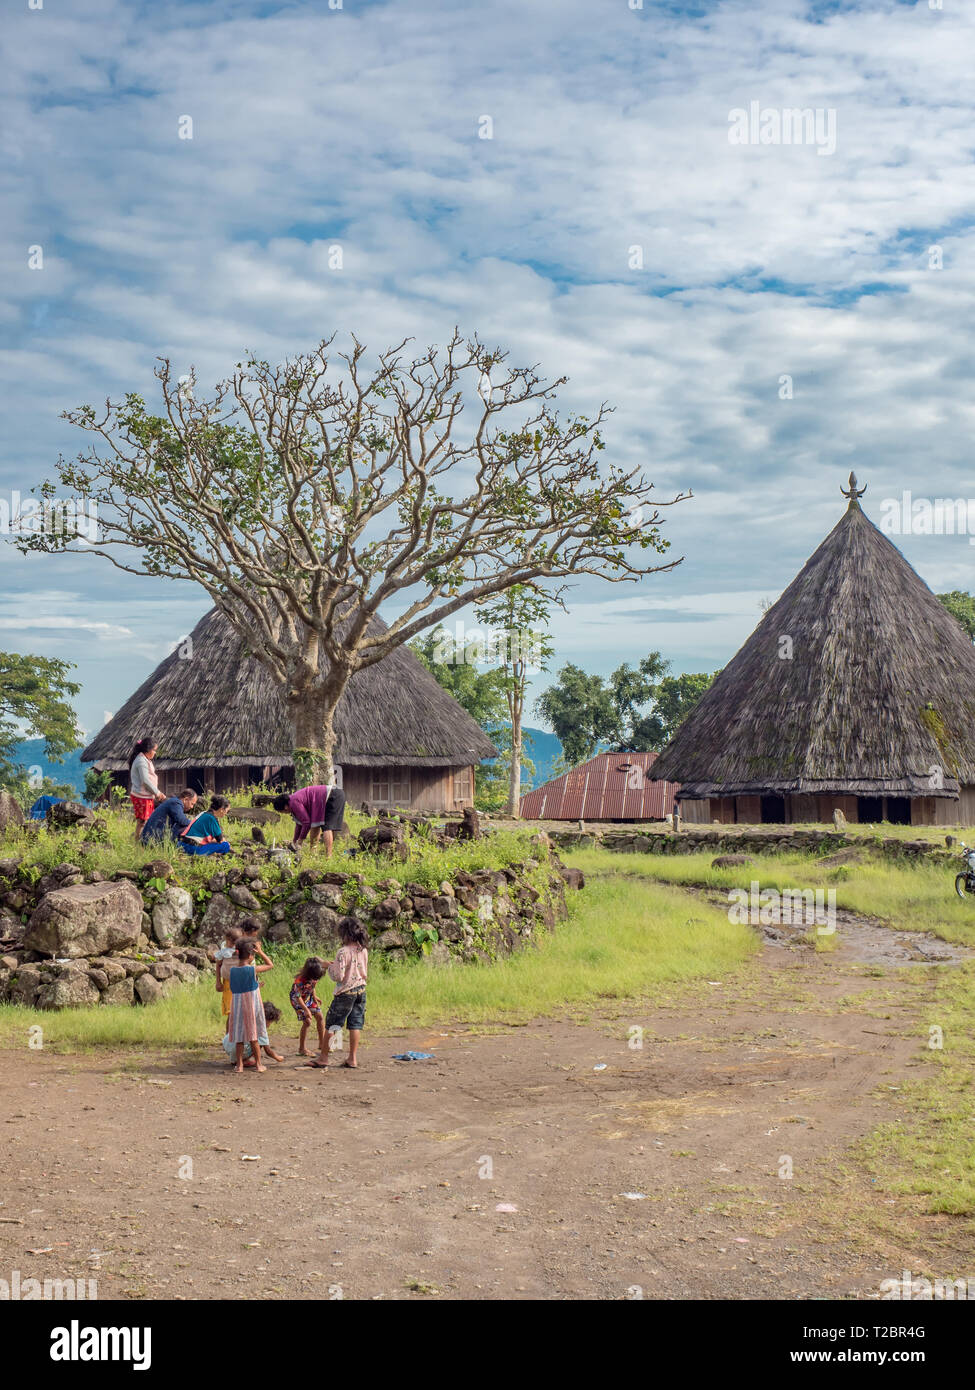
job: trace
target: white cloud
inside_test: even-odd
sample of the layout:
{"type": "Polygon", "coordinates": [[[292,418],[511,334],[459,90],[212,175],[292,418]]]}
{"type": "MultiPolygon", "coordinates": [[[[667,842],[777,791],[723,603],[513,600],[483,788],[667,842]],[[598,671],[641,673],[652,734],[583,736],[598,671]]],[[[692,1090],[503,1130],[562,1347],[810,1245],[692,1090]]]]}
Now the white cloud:
{"type": "MultiPolygon", "coordinates": [[[[864,504],[907,488],[957,496],[970,490],[975,350],[969,303],[975,280],[975,166],[971,163],[971,9],[878,1],[811,17],[801,0],[712,4],[699,19],[651,4],[642,11],[575,0],[482,4],[434,0],[330,10],[306,0],[264,16],[250,3],[147,7],[97,0],[79,16],[50,8],[13,15],[0,116],[10,171],[3,179],[7,232],[0,264],[6,410],[0,469],[7,484],[24,492],[79,443],[57,415],[64,407],[128,389],[151,391],[154,357],[165,353],[206,383],[222,377],[248,346],[276,359],[340,328],[378,347],[406,335],[433,342],[460,323],[556,376],[568,373],[567,408],[617,407],[606,435],[614,457],[645,468],[664,498],[691,485],[695,498],[663,513],[679,569],[647,579],[632,603],[590,580],[579,584],[562,638],[580,658],[635,659],[647,641],[675,659],[724,661],[753,624],[752,596],[779,593],[840,515],[839,486],[852,466],[870,486],[864,504]],[[751,102],[835,109],[838,147],[828,158],[807,147],[730,146],[727,113],[751,102]],[[26,269],[26,246],[45,245],[44,271],[26,269]],[[476,138],[480,115],[493,116],[494,140],[476,138]],[[193,116],[193,140],[177,139],[177,118],[193,116]],[[942,246],[945,269],[928,270],[929,245],[942,246]],[[343,245],[343,270],[328,269],[328,247],[343,245]],[[793,377],[794,399],[778,399],[781,375],[793,377]],[[628,268],[630,247],[642,247],[643,271],[628,268]]],[[[79,654],[89,725],[130,690],[207,602],[201,592],[148,583],[120,588],[90,556],[58,561],[86,596],[86,622],[137,634],[125,661],[103,666],[79,654]]],[[[903,550],[932,583],[971,587],[969,550],[915,538],[903,550]]]]}

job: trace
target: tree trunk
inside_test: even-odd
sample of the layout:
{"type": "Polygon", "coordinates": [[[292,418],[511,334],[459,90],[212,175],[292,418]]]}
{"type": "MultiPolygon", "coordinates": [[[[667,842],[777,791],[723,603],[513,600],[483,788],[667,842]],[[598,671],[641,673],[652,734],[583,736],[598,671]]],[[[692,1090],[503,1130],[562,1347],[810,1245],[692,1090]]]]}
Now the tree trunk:
{"type": "Polygon", "coordinates": [[[295,693],[288,698],[294,732],[295,781],[297,787],[306,785],[329,784],[335,782],[334,761],[335,737],[334,716],[339,696],[329,691],[314,689],[295,693]]]}
{"type": "Polygon", "coordinates": [[[519,706],[511,710],[512,717],[511,734],[511,757],[507,814],[512,818],[520,818],[520,796],[522,733],[521,710],[519,706]]]}

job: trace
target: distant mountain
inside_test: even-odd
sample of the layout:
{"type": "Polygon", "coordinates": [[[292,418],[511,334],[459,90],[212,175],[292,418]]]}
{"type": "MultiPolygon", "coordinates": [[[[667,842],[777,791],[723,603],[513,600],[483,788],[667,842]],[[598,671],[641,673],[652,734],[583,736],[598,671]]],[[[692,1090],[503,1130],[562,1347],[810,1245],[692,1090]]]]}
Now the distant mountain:
{"type": "MultiPolygon", "coordinates": [[[[526,755],[535,765],[535,775],[530,780],[524,772],[522,778],[522,791],[524,792],[541,785],[551,779],[553,765],[562,753],[562,746],[556,735],[539,729],[523,727],[524,751],[526,755]]],[[[496,761],[489,758],[488,762],[496,761]]]]}
{"type": "Polygon", "coordinates": [[[532,728],[523,728],[526,746],[525,751],[529,759],[534,763],[536,771],[531,785],[537,787],[550,780],[553,775],[552,768],[557,759],[562,755],[562,744],[554,733],[532,728]]]}
{"type": "Polygon", "coordinates": [[[12,746],[9,758],[12,763],[21,764],[27,769],[40,768],[41,775],[49,777],[57,783],[71,785],[79,796],[83,793],[86,766],[80,762],[81,746],[65,756],[64,763],[54,763],[44,756],[44,740],[39,738],[22,741],[12,746]]]}

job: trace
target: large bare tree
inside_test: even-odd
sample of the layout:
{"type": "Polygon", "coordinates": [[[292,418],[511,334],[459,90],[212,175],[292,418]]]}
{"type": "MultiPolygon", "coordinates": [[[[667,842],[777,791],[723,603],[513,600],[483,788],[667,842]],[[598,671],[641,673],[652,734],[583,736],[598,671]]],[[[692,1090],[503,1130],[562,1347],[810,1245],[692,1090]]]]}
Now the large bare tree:
{"type": "MultiPolygon", "coordinates": [[[[315,778],[332,776],[335,708],[353,675],[459,610],[518,585],[589,574],[612,581],[635,580],[679,562],[648,564],[668,548],[643,474],[602,463],[604,404],[592,418],[557,415],[555,395],[565,378],[545,383],[533,368],[511,368],[504,353],[455,334],[445,346],[414,355],[403,342],[372,359],[354,337],[347,352],[333,351],[333,338],[277,367],[251,357],[204,399],[192,375],[177,378],[168,360],[160,359],[161,412],[153,413],[139,394],[66,412],[64,417],[95,437],[74,460],[59,459],[56,477],[38,490],[50,499],[67,490],[98,505],[98,536],[88,547],[129,573],[199,582],[283,689],[293,724],[297,765],[315,778]],[[383,603],[399,610],[384,631],[372,621],[383,603]]],[[[24,549],[62,549],[72,537],[58,528],[23,538],[24,549]]]]}

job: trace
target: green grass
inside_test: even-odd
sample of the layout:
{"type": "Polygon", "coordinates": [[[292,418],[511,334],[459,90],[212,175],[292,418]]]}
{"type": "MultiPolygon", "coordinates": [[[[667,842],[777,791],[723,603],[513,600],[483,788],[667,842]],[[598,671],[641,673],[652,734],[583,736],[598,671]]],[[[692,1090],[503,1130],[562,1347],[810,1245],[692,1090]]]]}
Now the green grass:
{"type": "MultiPolygon", "coordinates": [[[[97,810],[106,825],[107,841],[90,852],[79,854],[77,846],[84,833],[51,834],[45,828],[38,833],[10,831],[0,838],[0,857],[21,857],[21,873],[26,870],[35,881],[60,862],[74,862],[86,870],[97,869],[108,876],[120,869],[140,871],[149,861],[165,859],[174,867],[173,881],[191,890],[203,888],[211,876],[241,862],[234,857],[189,856],[170,842],[147,849],[135,841],[133,818],[127,810],[97,810]]],[[[368,854],[351,854],[359,829],[373,821],[351,810],[345,816],[351,835],[335,840],[332,857],[327,859],[323,847],[301,851],[299,868],[327,869],[359,874],[370,884],[387,877],[434,886],[460,872],[503,867],[523,860],[537,851],[531,844],[534,828],[496,830],[478,841],[456,842],[445,848],[414,835],[410,841],[411,858],[404,864],[368,854]]],[[[223,819],[222,827],[235,850],[251,842],[251,825],[223,819]]],[[[289,842],[294,822],[286,815],[278,823],[262,827],[269,844],[276,838],[278,846],[289,842]]],[[[269,862],[255,868],[271,886],[287,876],[269,862]]]]}
{"type": "MultiPolygon", "coordinates": [[[[885,1191],[922,1197],[924,1210],[931,1214],[975,1215],[975,1110],[971,1101],[975,1085],[975,961],[958,966],[935,968],[933,1000],[921,1021],[922,1056],[932,1064],[919,1079],[906,1082],[894,1097],[904,1117],[877,1130],[858,1147],[860,1158],[885,1191]],[[928,1028],[940,1027],[944,1039],[942,1048],[927,1048],[928,1028]]],[[[724,869],[710,868],[713,852],[686,856],[622,855],[600,850],[579,850],[570,861],[590,875],[593,883],[650,881],[726,888],[747,887],[752,880],[773,888],[836,887],[837,905],[884,919],[897,928],[932,931],[944,939],[975,946],[975,904],[957,899],[953,889],[954,869],[923,864],[907,865],[880,858],[830,869],[817,856],[792,854],[755,857],[755,865],[724,869]]],[[[836,946],[835,937],[816,941],[818,951],[836,946]]]]}
{"type": "Polygon", "coordinates": [[[896,1098],[906,1112],[903,1118],[879,1128],[860,1147],[860,1155],[885,1191],[921,1197],[928,1214],[975,1215],[975,1117],[971,1100],[975,1083],[975,963],[939,971],[935,998],[921,1021],[925,1057],[933,1065],[920,1080],[906,1083],[896,1098]],[[942,1030],[943,1047],[931,1049],[927,1044],[932,1026],[942,1030]]]}
{"type": "MultiPolygon", "coordinates": [[[[382,969],[377,961],[370,979],[368,1026],[377,1031],[444,1024],[514,1023],[592,1005],[602,1000],[644,997],[662,984],[717,977],[739,968],[759,948],[756,936],[748,927],[729,923],[726,914],[664,885],[618,880],[599,881],[570,897],[570,919],[539,938],[537,946],[493,964],[434,967],[418,961],[382,969]]],[[[185,987],[148,1008],[122,1006],[44,1013],[9,1005],[0,1006],[0,1042],[9,1046],[26,1045],[29,1027],[42,1025],[45,1046],[61,1051],[133,1044],[163,1048],[213,1046],[222,1032],[218,996],[210,981],[185,987]]],[[[298,1032],[287,998],[291,981],[310,949],[302,943],[274,949],[275,969],[261,977],[265,995],[282,1009],[283,1020],[275,1032],[298,1032]]]]}
{"type": "MultiPolygon", "coordinates": [[[[885,839],[908,840],[923,840],[943,846],[946,834],[975,845],[975,827],[951,825],[927,826],[895,824],[885,822],[863,823],[849,823],[841,832],[830,822],[796,822],[789,825],[766,823],[699,824],[684,822],[684,829],[688,834],[707,829],[730,836],[753,830],[774,835],[780,831],[786,838],[792,833],[818,832],[833,835],[841,834],[849,839],[879,843],[885,839]]],[[[670,834],[669,830],[659,821],[619,824],[603,824],[600,828],[614,832],[649,834],[670,834]]],[[[544,824],[560,829],[567,828],[553,821],[544,824]]]]}
{"type": "Polygon", "coordinates": [[[687,855],[621,854],[599,849],[574,850],[567,861],[591,874],[610,874],[628,879],[643,878],[674,885],[700,886],[716,889],[746,888],[755,880],[764,888],[835,888],[837,906],[884,920],[897,929],[930,931],[943,939],[975,947],[975,900],[960,900],[954,892],[954,878],[961,865],[908,864],[884,858],[830,868],[816,855],[792,853],[755,856],[755,864],[732,868],[711,869],[715,850],[687,855]]]}

